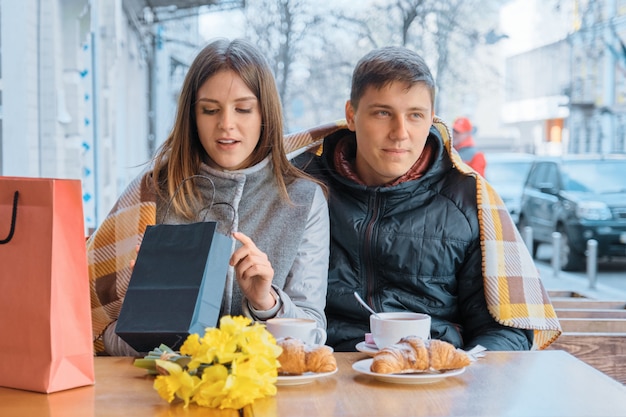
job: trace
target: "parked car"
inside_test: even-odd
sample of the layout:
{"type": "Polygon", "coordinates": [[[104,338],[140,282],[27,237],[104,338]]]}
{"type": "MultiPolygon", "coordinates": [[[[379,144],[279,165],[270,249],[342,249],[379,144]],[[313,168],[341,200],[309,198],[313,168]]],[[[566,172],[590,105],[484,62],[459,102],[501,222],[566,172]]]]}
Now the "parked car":
{"type": "Polygon", "coordinates": [[[522,193],[519,226],[521,231],[527,226],[532,227],[535,253],[538,243],[552,243],[552,233],[556,231],[561,233],[560,262],[562,270],[580,270],[585,266],[587,242],[592,238],[598,242],[597,250],[598,257],[626,257],[626,155],[593,156],[589,155],[572,155],[567,157],[539,159],[533,163],[522,193]]]}
{"type": "Polygon", "coordinates": [[[501,197],[515,223],[518,223],[521,203],[521,196],[525,180],[532,164],[535,159],[534,155],[526,153],[500,152],[494,152],[492,153],[486,153],[486,162],[485,177],[501,197]]]}

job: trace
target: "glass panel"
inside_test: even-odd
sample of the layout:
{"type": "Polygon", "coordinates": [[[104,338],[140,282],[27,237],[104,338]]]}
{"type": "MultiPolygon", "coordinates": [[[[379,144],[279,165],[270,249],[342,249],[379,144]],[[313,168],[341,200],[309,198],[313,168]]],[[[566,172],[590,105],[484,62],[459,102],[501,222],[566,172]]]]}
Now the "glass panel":
{"type": "Polygon", "coordinates": [[[598,193],[609,193],[626,192],[626,160],[620,161],[605,160],[603,161],[584,161],[570,162],[563,165],[563,173],[564,189],[570,191],[590,191],[598,193]]]}
{"type": "Polygon", "coordinates": [[[498,163],[488,160],[486,168],[486,178],[490,183],[505,184],[517,184],[521,185],[525,180],[531,165],[531,162],[524,161],[516,162],[507,161],[503,163],[498,163]]]}

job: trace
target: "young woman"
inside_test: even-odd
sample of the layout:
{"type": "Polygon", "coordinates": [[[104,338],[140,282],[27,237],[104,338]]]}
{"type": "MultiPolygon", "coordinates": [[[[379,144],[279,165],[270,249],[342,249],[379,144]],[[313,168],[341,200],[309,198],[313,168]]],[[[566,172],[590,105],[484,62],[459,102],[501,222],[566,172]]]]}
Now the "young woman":
{"type": "Polygon", "coordinates": [[[327,326],[324,313],[329,253],[329,229],[328,208],[323,190],[317,182],[292,166],[286,158],[283,142],[282,110],[273,75],[265,59],[252,45],[242,40],[216,40],[204,48],[197,56],[189,69],[181,91],[176,118],[171,134],[158,151],[150,170],[130,184],[100,227],[88,241],[94,339],[96,351],[116,355],[136,354],[115,333],[115,326],[131,274],[130,262],[136,255],[136,245],[140,243],[146,225],[155,223],[182,224],[200,221],[217,221],[219,232],[233,237],[233,250],[220,314],[246,315],[256,320],[265,320],[272,317],[305,317],[315,319],[320,327],[327,326]]]}

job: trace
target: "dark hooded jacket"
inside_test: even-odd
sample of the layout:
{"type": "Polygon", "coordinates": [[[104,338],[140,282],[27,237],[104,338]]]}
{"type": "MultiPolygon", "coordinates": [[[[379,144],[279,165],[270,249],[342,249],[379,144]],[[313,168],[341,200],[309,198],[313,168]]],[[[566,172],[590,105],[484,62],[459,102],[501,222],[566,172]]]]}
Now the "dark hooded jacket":
{"type": "Polygon", "coordinates": [[[326,310],[328,322],[328,344],[338,351],[353,351],[369,329],[369,313],[358,304],[353,294],[355,290],[378,312],[402,311],[423,312],[432,316],[431,337],[447,341],[458,347],[469,348],[479,344],[491,350],[529,350],[532,345],[533,332],[504,326],[497,323],[487,310],[481,267],[481,253],[475,178],[455,169],[437,129],[432,128],[426,144],[432,154],[422,176],[389,186],[365,186],[340,174],[336,168],[336,161],[354,161],[355,134],[345,129],[334,133],[324,139],[322,156],[306,153],[296,158],[295,163],[329,186],[329,204],[331,224],[331,249],[326,310]],[[336,146],[347,140],[352,146],[336,146]],[[344,153],[340,158],[335,152],[344,153]]]}

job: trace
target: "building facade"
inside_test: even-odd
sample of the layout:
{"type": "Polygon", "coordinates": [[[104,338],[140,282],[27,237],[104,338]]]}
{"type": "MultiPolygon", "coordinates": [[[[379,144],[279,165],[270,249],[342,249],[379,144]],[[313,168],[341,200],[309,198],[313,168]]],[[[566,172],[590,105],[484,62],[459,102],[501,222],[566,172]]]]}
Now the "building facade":
{"type": "Polygon", "coordinates": [[[149,98],[148,89],[149,57],[143,37],[124,12],[121,1],[75,0],[26,0],[20,1],[0,0],[1,85],[2,103],[0,138],[0,175],[13,176],[81,179],[82,183],[86,231],[94,227],[112,206],[119,193],[120,185],[128,182],[149,157],[147,143],[149,98]]]}
{"type": "Polygon", "coordinates": [[[575,23],[575,30],[568,38],[571,49],[571,78],[569,92],[570,117],[568,121],[569,133],[569,142],[566,150],[571,153],[587,153],[591,152],[606,153],[626,153],[626,0],[607,0],[594,2],[595,7],[589,7],[584,15],[578,17],[575,23]]]}
{"type": "Polygon", "coordinates": [[[568,1],[559,11],[568,17],[569,24],[566,33],[561,40],[511,56],[506,59],[505,103],[503,107],[502,118],[508,125],[517,128],[525,145],[525,150],[539,154],[585,153],[626,153],[626,0],[568,1]]]}
{"type": "Polygon", "coordinates": [[[198,7],[241,7],[244,1],[136,0],[0,0],[0,176],[14,176],[81,179],[83,187],[83,204],[87,234],[102,221],[128,183],[146,167],[155,150],[167,137],[173,121],[178,92],[185,72],[201,43],[198,27],[198,7]]]}

